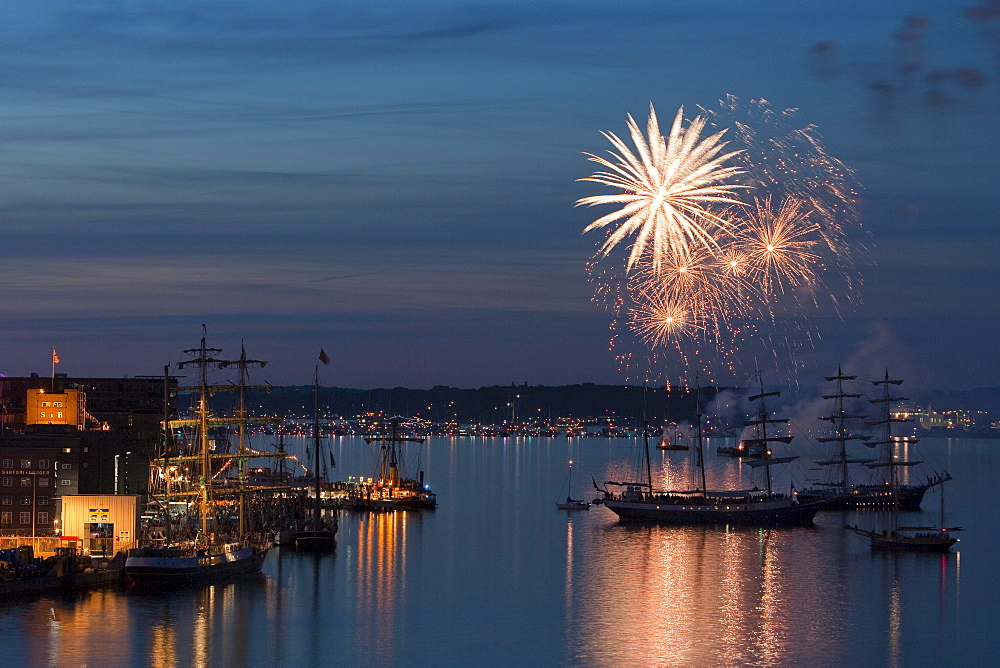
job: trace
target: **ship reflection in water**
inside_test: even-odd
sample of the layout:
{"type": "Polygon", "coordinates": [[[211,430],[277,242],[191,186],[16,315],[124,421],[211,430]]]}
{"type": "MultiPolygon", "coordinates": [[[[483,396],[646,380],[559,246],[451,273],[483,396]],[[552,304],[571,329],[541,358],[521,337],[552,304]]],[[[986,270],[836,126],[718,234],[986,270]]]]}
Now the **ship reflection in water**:
{"type": "Polygon", "coordinates": [[[583,561],[578,586],[601,615],[580,619],[573,652],[598,665],[630,663],[636,646],[645,646],[650,665],[770,665],[785,662],[795,651],[790,645],[808,644],[821,656],[838,656],[843,637],[845,606],[837,601],[837,583],[821,574],[830,567],[817,542],[801,539],[809,529],[720,529],[711,528],[612,525],[606,528],[606,558],[583,561]],[[786,576],[792,573],[812,573],[816,576],[800,582],[786,576]]]}

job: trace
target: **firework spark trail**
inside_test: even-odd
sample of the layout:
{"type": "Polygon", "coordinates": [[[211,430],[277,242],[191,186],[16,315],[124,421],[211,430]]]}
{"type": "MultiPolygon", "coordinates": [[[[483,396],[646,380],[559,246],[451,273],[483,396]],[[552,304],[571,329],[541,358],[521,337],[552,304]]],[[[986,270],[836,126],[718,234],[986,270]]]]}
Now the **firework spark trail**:
{"type": "MultiPolygon", "coordinates": [[[[746,106],[730,95],[714,110],[704,110],[685,126],[682,109],[678,111],[668,137],[661,136],[652,104],[645,137],[630,115],[628,125],[635,152],[612,133],[601,133],[612,143],[611,160],[588,154],[588,159],[606,168],[582,180],[614,188],[618,193],[581,198],[576,205],[623,205],[586,226],[584,232],[604,228],[606,236],[588,269],[595,287],[595,301],[604,304],[613,315],[612,347],[624,345],[630,333],[646,345],[652,362],[673,350],[668,356],[711,374],[711,367],[735,370],[737,352],[751,339],[758,340],[775,360],[787,359],[794,368],[797,350],[814,336],[807,323],[806,306],[818,312],[828,302],[838,314],[842,297],[850,301],[859,282],[852,254],[851,231],[860,225],[857,211],[858,189],[850,169],[826,153],[815,127],[793,128],[794,110],[774,111],[766,101],[756,99],[746,106]],[[625,263],[618,264],[612,252],[632,240],[625,263]]],[[[625,364],[633,364],[641,355],[621,350],[615,356],[625,364]]]]}

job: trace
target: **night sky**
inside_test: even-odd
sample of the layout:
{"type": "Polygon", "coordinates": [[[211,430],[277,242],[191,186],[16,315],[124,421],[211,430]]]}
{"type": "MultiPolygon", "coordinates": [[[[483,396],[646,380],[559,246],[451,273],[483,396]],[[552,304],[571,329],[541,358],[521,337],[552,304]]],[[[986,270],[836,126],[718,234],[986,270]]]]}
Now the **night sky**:
{"type": "Polygon", "coordinates": [[[947,389],[1000,385],[1000,358],[994,348],[1000,319],[1000,245],[995,232],[1000,145],[1000,7],[945,1],[886,2],[546,2],[283,2],[39,0],[0,7],[0,282],[2,374],[49,374],[52,346],[69,376],[155,375],[198,343],[204,322],[211,344],[236,357],[244,339],[249,356],[271,362],[254,376],[278,384],[308,384],[321,347],[333,360],[320,376],[323,384],[352,387],[636,382],[636,372],[621,369],[609,349],[609,315],[592,303],[585,265],[602,238],[580,232],[598,213],[572,204],[596,187],[576,181],[594,171],[582,153],[609,149],[599,131],[625,133],[626,113],[643,119],[651,101],[667,120],[680,107],[711,106],[728,94],[798,109],[796,120],[817,125],[829,152],[853,168],[862,187],[864,282],[859,306],[816,323],[821,336],[799,362],[803,378],[832,373],[840,362],[871,376],[887,365],[920,386],[947,389]]]}

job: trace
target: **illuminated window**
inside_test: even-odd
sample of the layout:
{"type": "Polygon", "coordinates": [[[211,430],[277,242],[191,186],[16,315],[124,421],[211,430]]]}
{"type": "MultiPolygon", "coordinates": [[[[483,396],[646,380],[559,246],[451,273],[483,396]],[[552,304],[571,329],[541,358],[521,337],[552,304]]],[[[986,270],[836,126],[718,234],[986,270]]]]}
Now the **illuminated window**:
{"type": "Polygon", "coordinates": [[[21,462],[21,468],[26,469],[30,469],[32,465],[32,463],[30,459],[22,459],[21,462]]]}
{"type": "Polygon", "coordinates": [[[45,401],[46,402],[42,402],[41,406],[44,407],[49,407],[49,402],[45,401]]]}
{"type": "Polygon", "coordinates": [[[22,487],[31,487],[32,485],[32,478],[30,477],[22,477],[21,479],[21,483],[20,483],[22,487]]]}
{"type": "Polygon", "coordinates": [[[60,481],[62,486],[68,486],[72,484],[72,481],[68,479],[63,479],[60,481]]]}
{"type": "Polygon", "coordinates": [[[57,408],[61,408],[63,407],[63,403],[61,401],[59,402],[53,402],[53,407],[57,408]]]}
{"type": "Polygon", "coordinates": [[[31,505],[31,498],[26,496],[22,498],[21,505],[31,505]]]}
{"type": "Polygon", "coordinates": [[[62,463],[61,466],[62,469],[67,470],[72,468],[72,464],[70,463],[62,463]]]}
{"type": "Polygon", "coordinates": [[[37,514],[37,524],[49,524],[49,513],[44,511],[37,514]]]}
{"type": "Polygon", "coordinates": [[[59,411],[57,415],[58,418],[63,418],[63,412],[61,411],[59,411]]]}
{"type": "Polygon", "coordinates": [[[0,524],[12,524],[12,511],[3,511],[0,515],[0,524]]]}

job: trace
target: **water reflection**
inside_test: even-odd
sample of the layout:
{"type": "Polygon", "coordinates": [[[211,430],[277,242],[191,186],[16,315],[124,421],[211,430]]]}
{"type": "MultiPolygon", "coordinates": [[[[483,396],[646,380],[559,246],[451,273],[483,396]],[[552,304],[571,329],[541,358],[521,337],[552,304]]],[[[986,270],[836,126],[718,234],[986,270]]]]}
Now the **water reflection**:
{"type": "Polygon", "coordinates": [[[361,622],[355,625],[355,643],[361,645],[366,642],[370,643],[372,648],[371,660],[375,663],[389,665],[399,658],[394,655],[394,636],[397,632],[396,621],[396,612],[405,602],[406,588],[397,586],[401,582],[405,582],[406,566],[405,550],[407,522],[412,514],[401,512],[387,512],[360,516],[357,533],[354,539],[357,557],[357,576],[355,584],[356,618],[361,622]]]}
{"type": "Polygon", "coordinates": [[[703,527],[656,527],[609,524],[601,541],[605,551],[603,558],[581,559],[578,566],[586,572],[578,581],[581,597],[602,611],[601,617],[580,632],[578,655],[585,663],[608,664],[626,662],[641,645],[650,665],[777,664],[788,661],[791,643],[809,642],[814,656],[837,656],[838,620],[843,614],[820,581],[803,588],[787,577],[787,573],[809,571],[808,562],[822,558],[822,551],[801,550],[803,529],[771,530],[722,529],[703,527]],[[830,624],[810,630],[806,639],[802,637],[803,619],[824,619],[830,624]]]}
{"type": "MultiPolygon", "coordinates": [[[[342,515],[337,551],[327,556],[275,549],[258,580],[151,595],[127,595],[111,590],[0,603],[4,658],[10,665],[264,665],[268,666],[361,665],[478,665],[484,661],[506,665],[827,665],[931,663],[982,665],[987,654],[965,639],[991,637],[993,576],[986,559],[973,559],[963,573],[962,555],[876,555],[843,524],[881,521],[879,512],[819,514],[815,527],[771,530],[626,525],[601,506],[567,516],[551,507],[569,457],[599,477],[624,455],[624,447],[614,442],[497,441],[432,444],[439,484],[449,501],[432,514],[342,515]]],[[[969,526],[993,526],[976,492],[995,482],[995,450],[967,443],[952,453],[957,484],[948,493],[955,517],[969,526]]],[[[654,458],[653,471],[680,484],[695,473],[690,455],[672,453],[654,458]]],[[[710,456],[709,485],[740,487],[740,462],[710,456]]],[[[974,531],[960,546],[973,554],[993,554],[994,531],[974,531]]],[[[922,514],[937,517],[933,502],[922,514]]]]}

